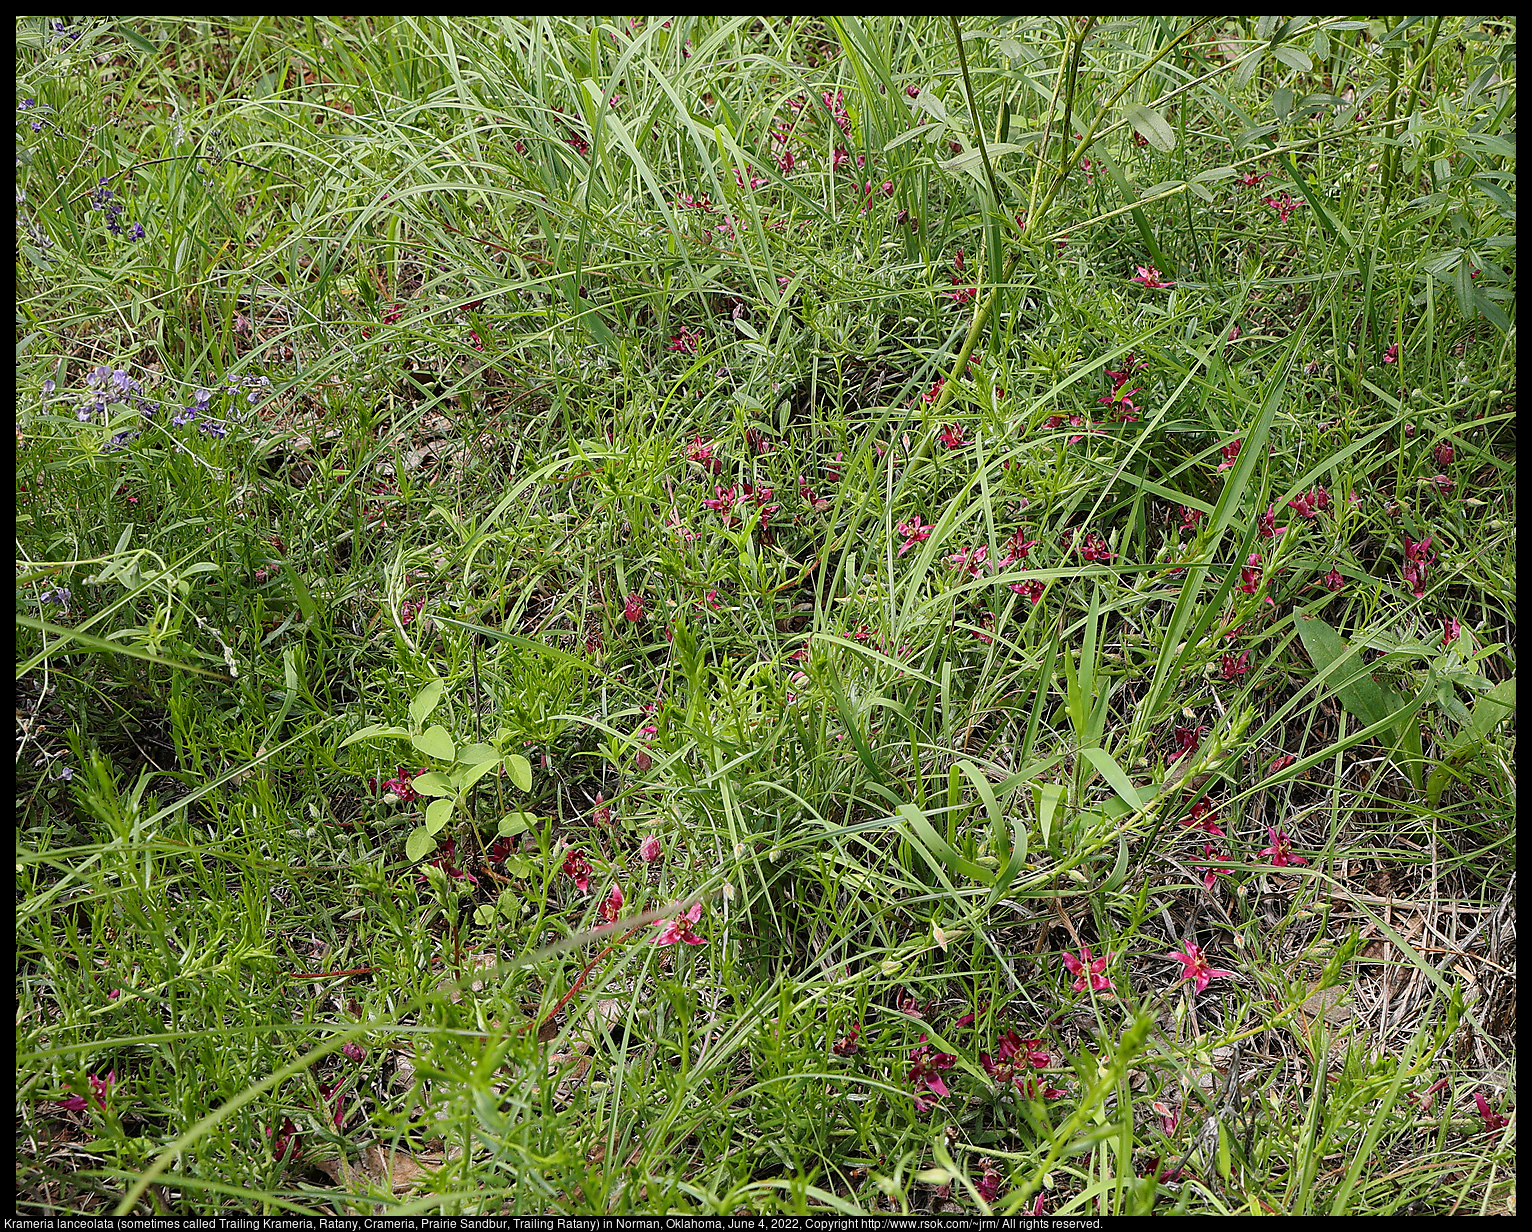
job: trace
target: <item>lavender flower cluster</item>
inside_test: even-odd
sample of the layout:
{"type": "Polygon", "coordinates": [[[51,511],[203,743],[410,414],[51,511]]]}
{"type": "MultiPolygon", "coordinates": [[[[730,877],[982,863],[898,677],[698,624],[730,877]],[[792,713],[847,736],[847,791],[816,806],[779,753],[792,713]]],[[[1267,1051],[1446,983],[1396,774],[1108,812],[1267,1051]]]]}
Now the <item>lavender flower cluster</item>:
{"type": "MultiPolygon", "coordinates": [[[[226,438],[231,423],[242,423],[269,392],[270,380],[266,377],[242,377],[230,375],[226,382],[211,389],[198,388],[186,405],[174,409],[170,417],[170,426],[179,427],[195,423],[199,431],[218,439],[226,438]],[[213,411],[216,399],[224,399],[229,407],[219,418],[213,411]],[[238,404],[241,394],[246,405],[243,409],[238,404]]],[[[74,414],[80,423],[107,422],[109,406],[126,403],[147,420],[155,420],[165,407],[147,396],[142,385],[121,368],[113,370],[101,364],[90,371],[86,379],[87,388],[74,414]]],[[[140,434],[129,430],[116,434],[103,448],[104,453],[119,449],[140,434]]],[[[57,388],[53,380],[43,382],[44,403],[53,396],[57,388]]]]}

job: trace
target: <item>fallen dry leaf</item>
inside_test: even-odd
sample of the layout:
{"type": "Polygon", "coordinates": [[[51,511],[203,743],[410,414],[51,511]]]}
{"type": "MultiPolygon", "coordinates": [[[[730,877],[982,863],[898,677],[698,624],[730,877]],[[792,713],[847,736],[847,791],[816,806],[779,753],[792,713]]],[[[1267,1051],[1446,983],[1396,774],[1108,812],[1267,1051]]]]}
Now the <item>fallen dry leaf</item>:
{"type": "Polygon", "coordinates": [[[348,1163],[345,1159],[315,1160],[314,1164],[337,1184],[354,1191],[367,1187],[387,1188],[395,1195],[404,1192],[441,1165],[441,1157],[437,1155],[415,1156],[403,1151],[387,1151],[375,1143],[361,1148],[355,1163],[348,1163]]]}

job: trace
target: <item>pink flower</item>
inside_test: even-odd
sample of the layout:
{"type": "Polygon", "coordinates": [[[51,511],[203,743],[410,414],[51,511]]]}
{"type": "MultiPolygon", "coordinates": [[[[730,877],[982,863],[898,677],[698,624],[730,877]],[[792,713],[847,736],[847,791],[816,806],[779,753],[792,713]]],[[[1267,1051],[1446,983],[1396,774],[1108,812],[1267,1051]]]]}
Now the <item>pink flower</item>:
{"type": "Polygon", "coordinates": [[[1160,273],[1154,266],[1137,266],[1137,276],[1129,280],[1150,289],[1161,288],[1166,288],[1176,285],[1172,282],[1163,281],[1160,273]]]}
{"type": "Polygon", "coordinates": [[[947,449],[955,449],[965,444],[965,430],[962,424],[949,425],[940,433],[938,438],[947,449]]]}
{"type": "Polygon", "coordinates": [[[1248,669],[1249,651],[1239,653],[1237,657],[1231,654],[1225,654],[1221,656],[1221,669],[1223,677],[1230,680],[1237,680],[1247,673],[1248,669]]]}
{"type": "Polygon", "coordinates": [[[1291,214],[1298,208],[1306,204],[1302,199],[1296,200],[1284,193],[1279,197],[1268,198],[1263,202],[1279,214],[1279,221],[1285,223],[1291,214]]]}
{"type": "Polygon", "coordinates": [[[991,1159],[986,1158],[982,1161],[983,1169],[983,1175],[975,1184],[975,1188],[983,1200],[989,1204],[993,1204],[999,1194],[1002,1176],[991,1159]]]}
{"type": "Polygon", "coordinates": [[[1044,583],[1039,579],[1030,579],[1024,582],[1009,584],[1012,591],[1029,599],[1035,607],[1038,604],[1044,592],[1044,583]]]}
{"type": "Polygon", "coordinates": [[[1242,447],[1242,441],[1237,439],[1219,449],[1223,459],[1217,470],[1222,472],[1233,467],[1242,447]]]}
{"type": "Polygon", "coordinates": [[[1293,755],[1283,754],[1275,758],[1268,768],[1267,777],[1277,774],[1288,766],[1292,764],[1298,759],[1293,755]]]}
{"type": "Polygon", "coordinates": [[[1194,750],[1201,735],[1208,729],[1204,725],[1195,727],[1189,726],[1177,726],[1174,733],[1177,746],[1177,751],[1171,759],[1172,763],[1194,750]]]}
{"type": "Polygon", "coordinates": [[[1112,991],[1110,979],[1102,974],[1109,962],[1116,955],[1109,953],[1093,960],[1089,946],[1082,946],[1081,954],[1078,958],[1066,951],[1062,956],[1063,963],[1069,972],[1077,977],[1072,986],[1074,991],[1080,992],[1084,991],[1088,982],[1091,989],[1098,991],[1112,991]]]}
{"type": "Polygon", "coordinates": [[[1343,589],[1345,585],[1345,579],[1333,565],[1321,580],[1327,589],[1333,592],[1337,592],[1343,589]]]}
{"type": "Polygon", "coordinates": [[[399,611],[400,623],[404,626],[410,624],[414,617],[422,611],[425,605],[425,599],[407,600],[401,605],[399,611]]]}
{"type": "Polygon", "coordinates": [[[1182,824],[1205,832],[1211,836],[1224,837],[1224,832],[1218,825],[1219,815],[1209,801],[1203,800],[1193,805],[1189,816],[1182,824]]]}
{"type": "Polygon", "coordinates": [[[589,879],[593,870],[581,849],[575,849],[568,853],[562,865],[562,872],[574,879],[578,890],[581,894],[588,893],[589,879]]]}
{"type": "Polygon", "coordinates": [[[1395,343],[1388,348],[1385,353],[1382,362],[1386,364],[1394,364],[1398,361],[1399,344],[1395,343]]]}
{"type": "Polygon", "coordinates": [[[365,1054],[363,1049],[354,1041],[350,1041],[343,1045],[342,1054],[354,1063],[359,1064],[363,1061],[365,1054]]]}
{"type": "Polygon", "coordinates": [[[1421,541],[1413,541],[1406,533],[1405,538],[1405,560],[1402,571],[1404,580],[1411,585],[1415,597],[1420,598],[1424,597],[1425,582],[1430,566],[1437,558],[1430,548],[1432,536],[1428,535],[1421,541]]]}
{"type": "Polygon", "coordinates": [[[1187,940],[1184,951],[1167,954],[1166,958],[1178,961],[1183,965],[1181,980],[1191,979],[1195,982],[1195,994],[1200,994],[1213,978],[1230,977],[1235,974],[1231,971],[1211,968],[1199,946],[1187,940]]]}
{"type": "Polygon", "coordinates": [[[947,562],[955,568],[966,571],[970,577],[976,578],[981,576],[983,566],[988,554],[988,545],[981,545],[974,548],[967,548],[946,558],[947,562]]]}
{"type": "Polygon", "coordinates": [[[301,1138],[290,1118],[284,1117],[282,1125],[272,1132],[272,1155],[279,1161],[285,1158],[289,1160],[297,1158],[301,1151],[301,1138]]]}
{"type": "Polygon", "coordinates": [[[623,893],[619,885],[614,884],[606,898],[602,902],[599,908],[600,918],[611,923],[618,919],[625,900],[623,893]]]}
{"type": "Polygon", "coordinates": [[[1186,506],[1180,506],[1181,521],[1179,529],[1195,531],[1205,516],[1204,511],[1186,506]]]}
{"type": "Polygon", "coordinates": [[[1273,866],[1280,867],[1291,865],[1301,865],[1309,863],[1306,859],[1292,854],[1290,848],[1290,839],[1284,830],[1273,827],[1267,827],[1272,844],[1259,852],[1261,856],[1270,856],[1273,866]]]}
{"type": "Polygon", "coordinates": [[[626,598],[623,615],[629,622],[637,622],[643,618],[644,610],[644,599],[638,592],[631,592],[626,598]]]}
{"type": "Polygon", "coordinates": [[[1453,463],[1455,456],[1454,447],[1448,442],[1442,441],[1433,449],[1433,457],[1437,465],[1444,471],[1453,463]]]}
{"type": "Polygon", "coordinates": [[[1115,554],[1109,550],[1105,541],[1098,532],[1089,532],[1080,547],[1081,554],[1086,561],[1106,563],[1113,559],[1115,554]]]}
{"type": "Polygon", "coordinates": [[[1258,593],[1261,580],[1261,565],[1264,558],[1258,553],[1252,553],[1248,559],[1247,566],[1242,568],[1239,589],[1242,593],[1253,594],[1258,593]]]}
{"type": "Polygon", "coordinates": [[[1458,639],[1462,631],[1459,621],[1452,617],[1443,617],[1443,623],[1444,631],[1441,643],[1445,648],[1458,639]]]}
{"type": "Polygon", "coordinates": [[[671,339],[667,349],[692,354],[696,354],[701,336],[700,326],[697,330],[691,330],[683,326],[679,334],[671,339]]]}
{"type": "Polygon", "coordinates": [[[1239,177],[1238,181],[1242,186],[1249,187],[1253,187],[1259,184],[1263,180],[1273,174],[1272,172],[1258,173],[1252,171],[1244,174],[1239,177]]]}
{"type": "Polygon", "coordinates": [[[1474,1098],[1479,1113],[1484,1123],[1484,1133],[1492,1137],[1498,1134],[1508,1123],[1508,1119],[1491,1110],[1490,1106],[1482,1093],[1475,1091],[1474,1098]]]}
{"type": "MultiPolygon", "coordinates": [[[[1220,866],[1208,865],[1193,865],[1194,868],[1204,871],[1203,881],[1206,888],[1211,889],[1215,886],[1217,875],[1227,875],[1228,869],[1220,866]]],[[[1213,844],[1204,843],[1203,849],[1205,859],[1222,860],[1226,858],[1218,852],[1213,844]]]]}
{"type": "Polygon", "coordinates": [[[1273,538],[1281,536],[1287,528],[1276,528],[1274,520],[1275,516],[1275,505],[1268,507],[1267,511],[1258,517],[1258,533],[1264,538],[1273,538]]]}
{"type": "Polygon", "coordinates": [[[1319,512],[1327,508],[1330,502],[1328,492],[1322,487],[1317,487],[1309,492],[1287,503],[1298,515],[1306,520],[1310,520],[1317,516],[1319,512]]]}
{"type": "Polygon", "coordinates": [[[656,925],[661,927],[661,932],[654,938],[653,943],[658,946],[670,945],[679,941],[692,945],[704,944],[706,940],[693,932],[692,925],[700,921],[702,906],[700,900],[687,912],[668,919],[656,921],[656,925]]]}
{"type": "MultiPolygon", "coordinates": [[[[945,1097],[950,1093],[940,1075],[940,1071],[950,1070],[956,1062],[955,1055],[932,1051],[929,1044],[921,1043],[911,1054],[911,1060],[915,1062],[906,1079],[915,1087],[914,1100],[917,1112],[924,1112],[935,1104],[935,1100],[925,1098],[919,1093],[923,1089],[929,1089],[937,1097],[945,1097]]],[[[922,1033],[921,1040],[926,1038],[922,1033]]]]}
{"type": "Polygon", "coordinates": [[[611,807],[605,803],[603,794],[599,792],[595,799],[592,819],[596,825],[611,825],[611,807]]]}
{"type": "Polygon", "coordinates": [[[715,457],[716,442],[710,440],[706,441],[698,434],[684,452],[687,459],[698,463],[711,473],[716,474],[721,470],[721,461],[715,457]]]}
{"type": "Polygon", "coordinates": [[[861,1030],[860,1020],[855,1020],[849,1032],[838,1040],[832,1046],[832,1052],[839,1056],[847,1056],[856,1053],[860,1047],[858,1040],[861,1030]]]}
{"type": "Polygon", "coordinates": [[[641,858],[647,863],[653,863],[661,857],[662,847],[660,840],[654,834],[644,838],[640,844],[639,851],[641,858]]]}

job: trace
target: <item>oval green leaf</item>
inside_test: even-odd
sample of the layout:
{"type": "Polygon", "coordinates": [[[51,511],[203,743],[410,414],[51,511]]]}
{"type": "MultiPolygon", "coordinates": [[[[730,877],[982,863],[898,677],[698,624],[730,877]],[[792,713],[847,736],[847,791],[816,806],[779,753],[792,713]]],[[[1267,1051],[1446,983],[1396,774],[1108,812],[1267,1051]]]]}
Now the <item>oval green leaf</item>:
{"type": "Polygon", "coordinates": [[[453,785],[442,772],[430,771],[415,777],[410,784],[419,794],[434,797],[441,797],[455,794],[453,785]]]}
{"type": "Polygon", "coordinates": [[[425,828],[429,834],[434,835],[438,833],[448,824],[453,812],[453,801],[445,799],[432,801],[426,811],[426,824],[425,828]]]}
{"type": "Polygon", "coordinates": [[[469,766],[461,765],[454,772],[452,778],[453,783],[458,791],[465,791],[487,773],[498,768],[500,764],[498,758],[469,766]]]}
{"type": "Polygon", "coordinates": [[[508,754],[505,759],[506,768],[516,786],[523,791],[530,791],[532,786],[532,777],[530,764],[526,758],[519,754],[508,754]]]}
{"type": "Polygon", "coordinates": [[[1150,108],[1137,104],[1130,104],[1125,109],[1125,116],[1136,131],[1145,138],[1151,147],[1161,152],[1171,152],[1176,146],[1176,135],[1166,119],[1158,112],[1150,108]]]}
{"type": "Polygon", "coordinates": [[[453,762],[456,757],[456,747],[446,729],[438,724],[412,736],[411,741],[415,748],[431,757],[447,762],[453,762]]]}
{"type": "Polygon", "coordinates": [[[435,710],[443,697],[445,686],[441,680],[433,680],[422,689],[411,702],[409,706],[409,715],[412,722],[417,725],[424,723],[425,719],[435,710]]]}
{"type": "Polygon", "coordinates": [[[413,862],[418,862],[433,850],[436,845],[435,840],[425,827],[421,826],[412,831],[407,840],[405,850],[408,859],[413,862]]]}
{"type": "Polygon", "coordinates": [[[494,745],[483,743],[475,743],[460,748],[457,752],[456,759],[459,764],[468,765],[477,765],[482,762],[499,760],[500,752],[494,745]]]}
{"type": "Polygon", "coordinates": [[[370,725],[354,733],[343,741],[339,747],[343,748],[362,740],[381,737],[388,738],[402,738],[410,735],[407,729],[399,727],[387,727],[380,725],[370,725]]]}

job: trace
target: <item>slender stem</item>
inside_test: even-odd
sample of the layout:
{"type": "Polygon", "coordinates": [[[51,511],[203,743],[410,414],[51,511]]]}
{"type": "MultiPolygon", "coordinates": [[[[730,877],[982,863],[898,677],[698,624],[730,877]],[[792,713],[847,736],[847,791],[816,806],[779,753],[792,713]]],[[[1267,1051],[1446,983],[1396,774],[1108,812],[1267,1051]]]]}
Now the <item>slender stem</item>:
{"type": "Polygon", "coordinates": [[[996,177],[987,150],[979,117],[965,52],[961,30],[956,15],[949,18],[952,27],[973,130],[992,195],[992,209],[998,211],[1000,203],[1000,194],[996,177]]]}

